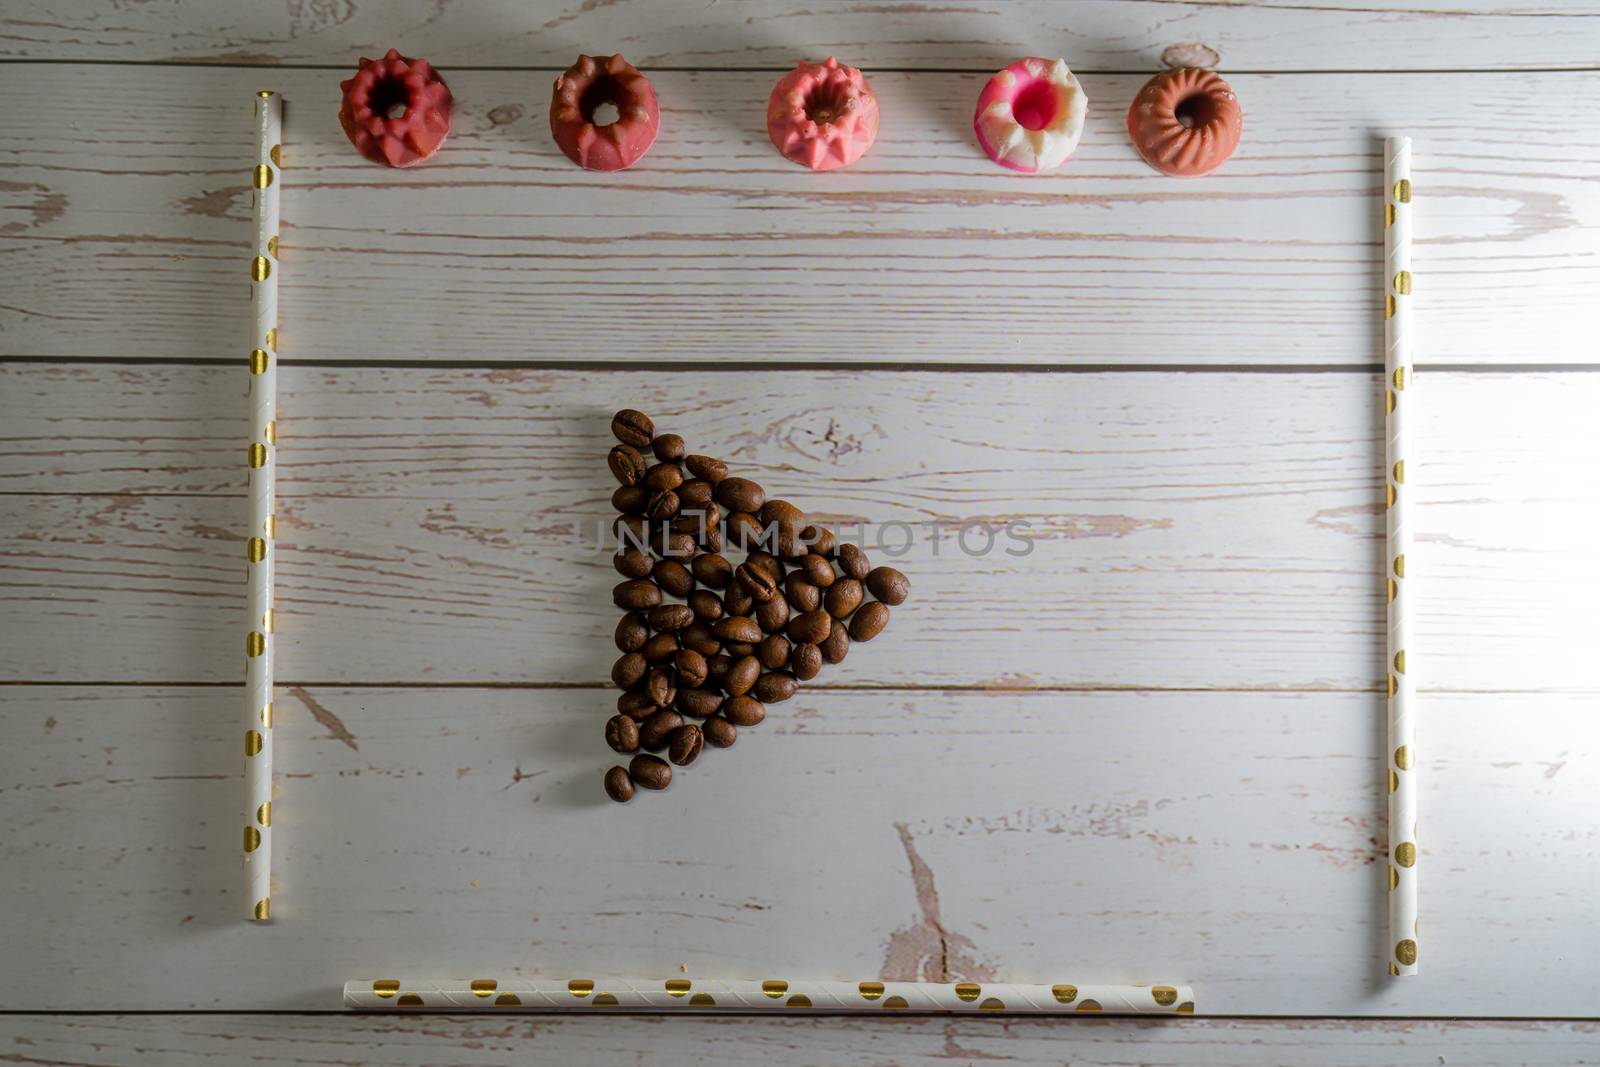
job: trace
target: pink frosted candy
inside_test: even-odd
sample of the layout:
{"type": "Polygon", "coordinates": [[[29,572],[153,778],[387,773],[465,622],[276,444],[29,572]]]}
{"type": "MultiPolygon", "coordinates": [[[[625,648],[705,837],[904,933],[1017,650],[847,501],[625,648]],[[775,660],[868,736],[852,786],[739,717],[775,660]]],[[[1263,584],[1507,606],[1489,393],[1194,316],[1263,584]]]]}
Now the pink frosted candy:
{"type": "Polygon", "coordinates": [[[989,80],[979,96],[973,124],[980,144],[993,161],[1008,168],[1030,174],[1055,168],[1067,159],[1075,149],[1082,134],[1087,106],[1086,94],[1064,61],[1029,57],[1014,62],[989,80]]]}
{"type": "Polygon", "coordinates": [[[822,64],[801,62],[796,69],[780,80],[772,91],[767,108],[768,131],[773,144],[786,159],[817,171],[851,165],[869,150],[875,140],[880,118],[875,96],[859,69],[841,65],[831,56],[822,64]]]}

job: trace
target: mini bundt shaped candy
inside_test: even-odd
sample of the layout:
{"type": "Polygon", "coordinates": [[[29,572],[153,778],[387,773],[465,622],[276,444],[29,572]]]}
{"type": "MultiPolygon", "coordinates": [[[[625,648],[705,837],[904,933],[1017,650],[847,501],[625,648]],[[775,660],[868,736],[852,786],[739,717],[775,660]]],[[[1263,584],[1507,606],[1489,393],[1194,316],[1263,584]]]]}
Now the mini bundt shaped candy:
{"type": "Polygon", "coordinates": [[[1077,147],[1083,131],[1087,107],[1086,95],[1064,60],[1027,57],[1010,64],[987,82],[979,97],[974,118],[974,129],[980,145],[993,161],[1006,168],[1029,174],[1053,169],[1065,161],[1077,147]]]}
{"type": "Polygon", "coordinates": [[[392,48],[379,60],[360,58],[356,75],[340,84],[344,95],[339,120],[352,144],[367,159],[393,167],[410,167],[434,155],[450,131],[452,99],[449,89],[427,61],[402,56],[392,48]]]}
{"type": "Polygon", "coordinates": [[[870,149],[878,132],[879,110],[875,96],[859,69],[841,65],[832,56],[820,64],[803,62],[776,84],[768,101],[767,122],[771,142],[786,159],[817,171],[851,165],[870,149]]]}
{"type": "Polygon", "coordinates": [[[1127,120],[1128,132],[1137,151],[1150,166],[1169,176],[1202,176],[1225,163],[1238,145],[1242,128],[1242,110],[1230,86],[1214,72],[1196,68],[1179,68],[1156,75],[1139,91],[1129,110],[1127,120]]]}
{"type": "Polygon", "coordinates": [[[598,171],[614,171],[629,168],[646,154],[659,133],[660,111],[657,97],[649,80],[618,54],[607,57],[579,56],[577,62],[555,80],[550,110],[550,125],[553,138],[568,158],[583,168],[598,171]],[[596,126],[595,111],[609,102],[619,112],[615,122],[596,126]]]}

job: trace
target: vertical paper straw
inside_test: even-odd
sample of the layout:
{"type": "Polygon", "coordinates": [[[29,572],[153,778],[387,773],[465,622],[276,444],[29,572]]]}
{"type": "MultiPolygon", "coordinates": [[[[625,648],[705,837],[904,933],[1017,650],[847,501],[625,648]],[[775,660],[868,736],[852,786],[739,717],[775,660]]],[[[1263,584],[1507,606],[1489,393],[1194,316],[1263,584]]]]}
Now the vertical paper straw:
{"type": "Polygon", "coordinates": [[[1384,269],[1387,544],[1388,769],[1390,862],[1388,866],[1390,975],[1416,975],[1418,955],[1416,750],[1414,737],[1415,691],[1407,660],[1416,597],[1414,583],[1407,578],[1412,486],[1407,484],[1410,434],[1415,396],[1411,356],[1413,284],[1411,271],[1412,201],[1410,138],[1386,139],[1384,153],[1384,269]]]}
{"type": "Polygon", "coordinates": [[[249,357],[250,438],[247,450],[249,521],[246,549],[247,562],[246,693],[244,744],[245,768],[245,806],[242,848],[248,891],[248,917],[262,922],[270,918],[272,745],[272,687],[274,648],[273,591],[275,544],[276,359],[278,274],[277,270],[280,182],[281,100],[274,92],[262,90],[255,97],[256,162],[252,174],[255,245],[250,263],[252,322],[249,357]]]}

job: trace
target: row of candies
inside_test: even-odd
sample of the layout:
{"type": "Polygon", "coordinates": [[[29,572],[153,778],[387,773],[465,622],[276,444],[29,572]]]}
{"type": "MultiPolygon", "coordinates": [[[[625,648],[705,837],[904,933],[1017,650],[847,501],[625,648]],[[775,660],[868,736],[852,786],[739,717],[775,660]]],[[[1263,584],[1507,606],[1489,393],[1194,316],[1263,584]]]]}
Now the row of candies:
{"type": "MultiPolygon", "coordinates": [[[[1028,57],[1014,62],[988,80],[978,98],[973,125],[980,145],[996,164],[1017,171],[1036,174],[1060,166],[1075,150],[1083,130],[1087,107],[1085,92],[1064,61],[1028,57]]],[[[554,82],[549,123],[554,141],[573,162],[592,171],[617,171],[634,165],[648,152],[660,130],[660,108],[652,83],[621,56],[582,56],[554,82]]],[[[434,155],[450,131],[452,96],[444,81],[426,60],[407,58],[392,49],[379,60],[361,58],[356,76],[342,83],[341,123],[352,144],[368,159],[394,167],[410,167],[434,155]]],[[[785,158],[816,171],[848,166],[863,156],[875,141],[880,122],[877,99],[862,72],[830,58],[820,63],[803,62],[777,82],[768,100],[766,116],[770,141],[785,158]]],[[[1212,71],[1182,67],[1157,74],[1138,92],[1126,116],[1129,136],[1142,158],[1165,175],[1196,176],[1210,173],[1228,159],[1239,142],[1243,115],[1231,87],[1212,71]]]]}

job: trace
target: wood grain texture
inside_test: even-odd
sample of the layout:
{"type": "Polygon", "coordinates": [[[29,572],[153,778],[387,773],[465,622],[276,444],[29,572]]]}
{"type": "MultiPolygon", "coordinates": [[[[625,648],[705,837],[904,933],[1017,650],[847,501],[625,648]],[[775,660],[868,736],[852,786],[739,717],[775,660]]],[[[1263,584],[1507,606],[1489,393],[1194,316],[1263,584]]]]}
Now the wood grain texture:
{"type": "Polygon", "coordinates": [[[618,806],[602,797],[604,694],[572,690],[282,689],[275,707],[279,778],[273,927],[264,930],[236,921],[240,743],[231,688],[10,687],[0,687],[0,890],[11,906],[0,1000],[10,1009],[233,1009],[313,1009],[337,1006],[343,979],[398,970],[479,976],[570,973],[830,977],[1141,981],[1180,975],[1212,1013],[1589,1015],[1600,930],[1600,726],[1590,697],[1452,694],[1431,700],[1422,747],[1427,981],[1383,981],[1383,730],[1378,698],[1367,694],[801,693],[726,752],[709,752],[665,793],[618,806]]]}
{"type": "Polygon", "coordinates": [[[789,67],[798,59],[837,53],[842,60],[870,67],[963,68],[988,71],[1041,48],[1083,69],[1154,70],[1172,45],[1199,44],[1193,55],[1237,69],[1281,70],[1502,69],[1518,67],[1595,66],[1595,4],[1541,3],[1534,0],[1416,0],[1392,10],[1358,0],[1238,3],[1026,0],[1022,2],[871,4],[824,0],[799,7],[774,1],[655,5],[644,1],[524,4],[509,0],[400,0],[376,7],[348,2],[220,4],[191,0],[156,5],[97,3],[67,5],[21,0],[0,19],[0,56],[13,58],[154,60],[238,64],[352,64],[357,53],[377,54],[392,46],[440,64],[564,68],[578,51],[620,50],[636,63],[685,67],[789,67]]]}
{"type": "Polygon", "coordinates": [[[732,361],[746,363],[1373,363],[1382,347],[1377,298],[1379,135],[1405,128],[1417,141],[1419,363],[1592,363],[1591,309],[1599,302],[1600,135],[1590,113],[1600,73],[1237,76],[1247,118],[1245,141],[1225,169],[1203,181],[1159,177],[1133,154],[1122,117],[1142,78],[1088,75],[1089,127],[1075,160],[1053,174],[1030,177],[1001,172],[974,145],[969,121],[982,77],[948,72],[875,76],[886,122],[874,151],[849,171],[819,176],[788,164],[771,149],[761,119],[771,73],[662,72],[655,79],[665,105],[664,132],[646,161],[626,173],[590,176],[573,168],[550,141],[545,113],[549,74],[461,71],[450,76],[458,100],[452,139],[435,162],[404,174],[369,165],[350,148],[335,119],[339,71],[0,64],[14,151],[0,190],[0,355],[209,358],[235,351],[245,332],[250,92],[270,84],[287,96],[281,345],[286,357],[361,360],[732,361]]]}
{"type": "MultiPolygon", "coordinates": [[[[597,527],[609,522],[608,413],[632,404],[827,520],[904,524],[869,531],[897,550],[916,591],[885,634],[822,679],[843,685],[1377,689],[1383,677],[1381,414],[1376,379],[1364,374],[657,373],[288,367],[280,377],[279,675],[288,680],[603,683],[613,657],[610,553],[595,553],[597,527]],[[1030,522],[1031,556],[1001,534],[989,555],[970,557],[988,543],[978,526],[1030,522]]],[[[236,681],[243,605],[243,368],[20,365],[0,367],[0,484],[13,495],[0,520],[0,677],[46,681],[236,681]]],[[[1417,552],[1410,573],[1428,578],[1413,666],[1424,689],[1596,691],[1600,618],[1588,593],[1600,585],[1600,492],[1591,473],[1600,466],[1600,374],[1422,374],[1417,552]]]]}
{"type": "Polygon", "coordinates": [[[1075,1020],[762,1018],[580,1018],[370,1017],[242,1014],[165,1017],[28,1015],[0,1016],[0,1042],[11,1041],[17,1062],[65,1067],[142,1067],[174,1063],[234,1064],[246,1048],[251,1063],[407,1067],[511,1067],[531,1063],[629,1063],[645,1067],[744,1066],[754,1060],[777,1067],[936,1067],[996,1060],[1019,1063],[1070,1063],[1075,1067],[1126,1067],[1129,1063],[1183,1064],[1189,1067],[1274,1067],[1283,1063],[1316,1064],[1320,1067],[1433,1067],[1443,1057],[1454,1067],[1554,1067],[1590,1063],[1599,1030],[1594,1022],[1306,1020],[1292,1022],[1187,1018],[1180,1023],[1095,1019],[1075,1020]]]}

